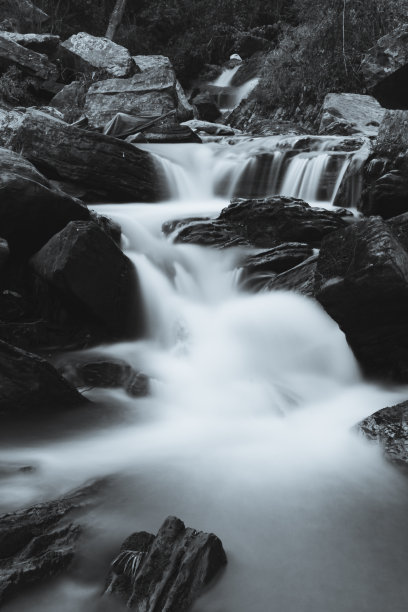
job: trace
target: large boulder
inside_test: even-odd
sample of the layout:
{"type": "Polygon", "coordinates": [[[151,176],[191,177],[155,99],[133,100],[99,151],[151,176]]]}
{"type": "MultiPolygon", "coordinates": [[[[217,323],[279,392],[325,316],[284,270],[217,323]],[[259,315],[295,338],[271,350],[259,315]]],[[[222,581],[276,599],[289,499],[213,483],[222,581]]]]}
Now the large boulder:
{"type": "Polygon", "coordinates": [[[111,238],[94,222],[73,221],[51,239],[31,260],[31,264],[36,273],[48,282],[65,296],[66,300],[90,313],[119,336],[124,336],[136,331],[136,324],[141,319],[135,303],[137,295],[137,278],[133,265],[111,238]]]}
{"type": "Polygon", "coordinates": [[[1,569],[0,592],[0,605],[21,594],[23,590],[51,579],[60,574],[70,566],[75,555],[77,541],[81,533],[81,525],[69,519],[72,512],[85,511],[93,502],[103,481],[95,481],[62,497],[0,516],[0,563],[1,569]]]}
{"type": "Polygon", "coordinates": [[[0,340],[0,418],[19,418],[24,414],[34,419],[38,414],[50,412],[57,413],[64,408],[76,406],[86,402],[85,398],[72,386],[44,359],[38,356],[20,349],[0,340]]]}
{"type": "Polygon", "coordinates": [[[147,70],[128,79],[110,79],[93,84],[88,90],[85,105],[85,113],[91,125],[101,128],[118,113],[124,113],[137,116],[154,116],[158,117],[171,112],[175,114],[179,108],[179,99],[177,91],[177,82],[175,74],[172,68],[166,66],[147,70]]]}
{"type": "Polygon", "coordinates": [[[84,81],[75,80],[66,85],[50,100],[49,104],[59,110],[63,115],[64,120],[70,123],[80,118],[83,113],[83,109],[84,107],[86,94],[88,87],[84,81]]]}
{"type": "Polygon", "coordinates": [[[408,307],[408,254],[404,240],[399,237],[393,226],[378,217],[372,217],[328,236],[323,240],[317,264],[315,290],[316,297],[328,313],[339,325],[345,334],[348,342],[366,373],[376,377],[408,381],[408,320],[406,314],[408,307]]]}
{"type": "Polygon", "coordinates": [[[408,111],[396,111],[388,110],[383,118],[373,152],[365,168],[364,174],[365,188],[362,194],[360,209],[367,215],[380,215],[384,218],[389,218],[408,211],[408,111]]]}
{"type": "Polygon", "coordinates": [[[273,196],[268,198],[243,200],[239,199],[232,200],[231,205],[224,209],[215,220],[183,220],[164,224],[163,229],[167,234],[175,232],[175,242],[191,243],[222,248],[236,246],[248,246],[271,249],[280,245],[285,242],[304,242],[313,246],[318,246],[324,236],[346,226],[346,222],[343,218],[343,211],[331,211],[310,207],[304,200],[282,196],[273,196]]]}
{"type": "Polygon", "coordinates": [[[359,430],[366,438],[379,444],[383,449],[386,457],[393,463],[406,469],[408,468],[408,402],[406,401],[395,406],[384,408],[378,411],[361,421],[357,426],[359,430]]]}
{"type": "Polygon", "coordinates": [[[374,46],[367,52],[362,61],[361,68],[368,89],[384,107],[394,109],[408,109],[408,92],[406,83],[408,78],[408,24],[404,23],[392,32],[380,38],[374,46]]]}
{"type": "Polygon", "coordinates": [[[134,63],[127,49],[106,38],[93,36],[85,32],[81,32],[72,36],[60,45],[93,67],[99,69],[104,69],[107,73],[113,77],[125,78],[131,75],[134,70],[134,63]]]}
{"type": "Polygon", "coordinates": [[[330,93],[326,95],[323,104],[321,121],[319,129],[319,134],[337,135],[348,135],[361,134],[370,137],[376,136],[385,111],[374,97],[366,95],[343,93],[330,93]]]}
{"type": "Polygon", "coordinates": [[[37,251],[55,234],[65,227],[67,223],[73,220],[86,220],[90,218],[90,214],[88,210],[80,201],[52,188],[48,180],[36,170],[32,164],[20,155],[10,150],[0,147],[0,224],[2,236],[7,239],[12,255],[19,258],[24,258],[28,257],[37,251]]]}
{"type": "Polygon", "coordinates": [[[130,607],[138,610],[186,612],[203,590],[228,562],[221,542],[217,536],[186,527],[182,521],[175,517],[167,517],[156,536],[145,532],[134,533],[125,540],[118,555],[112,563],[106,592],[117,594],[130,607]]]}
{"type": "Polygon", "coordinates": [[[52,34],[41,34],[33,33],[23,34],[16,32],[12,32],[0,31],[0,37],[5,38],[37,53],[49,56],[53,56],[59,47],[60,41],[60,37],[52,34]]]}
{"type": "Polygon", "coordinates": [[[221,116],[221,112],[219,108],[210,92],[205,91],[199,93],[192,99],[192,103],[196,109],[198,118],[201,120],[208,122],[213,122],[218,120],[221,116]]]}
{"type": "Polygon", "coordinates": [[[109,199],[115,201],[153,201],[157,199],[156,173],[153,161],[149,154],[115,138],[77,128],[37,110],[28,109],[24,112],[12,111],[8,112],[0,110],[0,145],[18,152],[28,159],[50,177],[71,181],[94,190],[98,199],[109,199]]]}
{"type": "Polygon", "coordinates": [[[16,66],[26,74],[36,77],[44,81],[55,81],[58,77],[58,71],[55,65],[50,61],[46,55],[39,53],[16,42],[8,37],[8,33],[0,33],[0,69],[4,70],[10,66],[16,66]]]}

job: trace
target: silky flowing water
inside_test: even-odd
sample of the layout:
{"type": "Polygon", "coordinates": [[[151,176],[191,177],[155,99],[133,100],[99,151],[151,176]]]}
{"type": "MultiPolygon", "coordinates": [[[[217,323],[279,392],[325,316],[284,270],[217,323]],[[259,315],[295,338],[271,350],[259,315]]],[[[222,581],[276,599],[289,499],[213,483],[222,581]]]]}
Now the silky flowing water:
{"type": "MultiPolygon", "coordinates": [[[[247,294],[238,285],[238,251],[220,251],[189,245],[178,245],[162,236],[161,225],[165,220],[193,216],[216,216],[228,201],[217,194],[219,171],[237,165],[240,153],[229,146],[203,145],[198,149],[171,145],[154,149],[167,181],[169,197],[160,204],[98,205],[97,210],[122,224],[125,250],[137,268],[144,304],[146,333],[144,339],[96,348],[97,352],[124,359],[153,378],[151,397],[136,400],[117,390],[93,390],[85,392],[96,404],[54,417],[47,422],[3,434],[0,461],[33,466],[35,470],[0,478],[0,504],[3,511],[57,496],[93,477],[111,476],[103,490],[102,501],[85,515],[81,550],[69,574],[27,594],[3,608],[10,612],[109,612],[122,609],[117,600],[103,596],[105,574],[123,539],[135,530],[157,531],[166,515],[178,515],[188,526],[216,533],[223,542],[230,562],[220,579],[194,606],[195,612],[404,612],[408,604],[408,555],[406,517],[408,494],[406,478],[383,459],[380,449],[364,440],[352,428],[360,419],[383,407],[407,399],[408,388],[388,388],[365,382],[341,331],[314,301],[285,291],[247,294]]],[[[308,185],[316,194],[323,175],[315,172],[308,185]]]]}

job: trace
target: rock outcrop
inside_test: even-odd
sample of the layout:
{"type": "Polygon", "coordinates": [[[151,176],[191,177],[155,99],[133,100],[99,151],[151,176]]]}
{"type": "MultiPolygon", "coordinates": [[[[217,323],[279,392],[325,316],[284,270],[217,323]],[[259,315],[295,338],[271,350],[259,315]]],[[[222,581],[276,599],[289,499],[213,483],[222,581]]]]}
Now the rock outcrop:
{"type": "MultiPolygon", "coordinates": [[[[408,253],[406,249],[407,237],[398,237],[398,231],[377,216],[360,222],[326,237],[322,243],[317,264],[315,291],[316,297],[344,332],[348,342],[364,370],[369,375],[384,379],[392,379],[406,382],[408,378],[408,322],[406,314],[408,306],[408,253]]],[[[400,230],[404,235],[404,229],[402,225],[400,230]]]]}
{"type": "Polygon", "coordinates": [[[368,89],[384,107],[392,109],[408,109],[408,93],[406,84],[408,76],[408,24],[403,24],[392,32],[380,38],[374,46],[367,52],[362,61],[361,68],[368,89]]]}
{"type": "Polygon", "coordinates": [[[136,333],[141,314],[138,318],[136,304],[138,289],[136,273],[130,261],[110,237],[94,222],[72,221],[62,231],[53,236],[50,240],[31,260],[31,264],[36,273],[59,291],[69,303],[85,310],[119,336],[136,333]]]}
{"type": "Polygon", "coordinates": [[[20,594],[25,588],[39,584],[58,575],[69,567],[75,555],[77,541],[81,533],[81,525],[68,519],[68,515],[72,512],[85,509],[92,503],[103,481],[96,481],[60,498],[0,516],[0,605],[20,594]]]}
{"type": "Polygon", "coordinates": [[[111,77],[125,78],[130,76],[135,69],[134,63],[127,49],[106,38],[93,36],[85,32],[81,32],[72,36],[60,45],[94,68],[105,70],[111,77]]]}
{"type": "Polygon", "coordinates": [[[131,145],[111,137],[73,127],[40,111],[28,109],[24,112],[14,111],[6,112],[0,110],[0,145],[20,153],[50,178],[57,178],[73,182],[93,190],[98,200],[107,199],[115,201],[153,201],[157,199],[155,170],[151,156],[131,145]]]}
{"type": "Polygon", "coordinates": [[[364,174],[365,189],[362,194],[360,208],[365,215],[380,215],[386,219],[408,211],[408,111],[392,111],[388,110],[385,115],[380,128],[373,152],[365,167],[364,174]]]}
{"type": "Polygon", "coordinates": [[[273,196],[268,198],[243,200],[239,199],[232,200],[231,205],[224,209],[215,220],[188,219],[164,224],[163,231],[168,234],[175,232],[175,242],[190,243],[221,248],[237,246],[248,246],[271,249],[280,245],[285,242],[304,242],[313,246],[318,246],[323,237],[330,233],[346,226],[346,222],[343,218],[344,211],[330,211],[311,207],[302,200],[283,196],[273,196]]]}
{"type": "Polygon", "coordinates": [[[172,612],[186,612],[203,590],[228,562],[221,542],[217,536],[187,528],[181,520],[175,517],[167,517],[156,536],[145,532],[134,533],[125,540],[118,555],[112,563],[106,592],[116,594],[131,608],[153,612],[165,611],[172,612]]]}
{"type": "Polygon", "coordinates": [[[64,408],[77,406],[87,401],[84,397],[75,390],[45,359],[17,348],[0,340],[0,416],[2,420],[6,418],[19,419],[23,414],[34,419],[39,415],[51,412],[58,413],[64,408]]]}
{"type": "Polygon", "coordinates": [[[56,233],[65,227],[67,223],[73,220],[86,220],[91,218],[88,210],[80,201],[52,188],[48,180],[36,170],[34,166],[20,155],[4,148],[0,148],[0,224],[2,236],[7,239],[12,255],[19,258],[26,258],[37,251],[56,233]]]}
{"type": "Polygon", "coordinates": [[[406,401],[397,405],[379,410],[362,421],[357,426],[361,433],[370,440],[374,441],[381,445],[387,458],[393,463],[406,469],[408,468],[408,403],[406,401]]]}
{"type": "Polygon", "coordinates": [[[322,109],[322,116],[319,129],[319,134],[336,135],[348,135],[361,134],[370,137],[376,136],[385,111],[375,98],[366,95],[343,93],[328,93],[325,98],[322,109]]]}

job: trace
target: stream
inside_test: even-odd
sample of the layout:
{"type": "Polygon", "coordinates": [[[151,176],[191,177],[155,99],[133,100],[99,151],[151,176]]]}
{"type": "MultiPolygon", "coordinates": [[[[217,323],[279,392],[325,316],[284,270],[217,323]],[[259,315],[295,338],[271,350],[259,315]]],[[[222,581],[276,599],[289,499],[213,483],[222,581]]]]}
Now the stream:
{"type": "Polygon", "coordinates": [[[59,495],[93,477],[112,476],[101,503],[87,512],[79,556],[67,575],[29,593],[4,607],[5,612],[109,612],[123,609],[115,599],[101,596],[108,567],[124,538],[135,530],[157,531],[166,516],[177,515],[189,526],[218,534],[229,558],[227,568],[213,587],[193,606],[196,612],[406,612],[408,605],[408,549],[405,523],[408,495],[406,478],[383,459],[380,448],[365,441],[352,428],[361,419],[379,409],[407,399],[408,387],[385,387],[365,381],[340,329],[315,301],[290,292],[246,293],[238,283],[238,249],[218,251],[191,245],[175,244],[161,233],[162,222],[185,217],[216,217],[232,196],[263,196],[277,193],[306,199],[310,204],[331,208],[338,186],[355,154],[336,149],[336,138],[315,138],[307,151],[296,149],[296,137],[272,137],[260,139],[244,139],[232,145],[226,141],[181,145],[142,145],[154,154],[167,191],[160,204],[97,205],[95,209],[121,223],[125,251],[135,265],[141,285],[146,321],[145,338],[89,350],[120,358],[152,377],[152,394],[147,398],[133,399],[120,390],[94,389],[84,392],[95,403],[29,428],[2,435],[1,462],[34,466],[33,470],[0,478],[0,507],[3,512],[59,495]]]}

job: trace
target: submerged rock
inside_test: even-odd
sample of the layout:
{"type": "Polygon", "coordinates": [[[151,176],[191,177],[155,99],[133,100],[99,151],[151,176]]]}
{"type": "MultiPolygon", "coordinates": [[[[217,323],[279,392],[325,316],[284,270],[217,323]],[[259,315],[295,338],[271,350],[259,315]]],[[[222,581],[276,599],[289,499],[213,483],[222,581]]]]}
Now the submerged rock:
{"type": "Polygon", "coordinates": [[[216,219],[193,221],[189,219],[168,223],[163,226],[163,232],[168,233],[175,232],[175,242],[191,243],[222,248],[237,246],[250,246],[260,248],[274,248],[285,242],[303,242],[313,246],[318,246],[324,236],[346,226],[346,222],[343,218],[345,212],[339,211],[332,211],[310,207],[304,200],[282,196],[273,196],[268,198],[243,200],[239,199],[233,199],[231,205],[224,209],[216,219]]]}
{"type": "Polygon", "coordinates": [[[221,542],[217,536],[187,528],[181,520],[175,517],[167,517],[156,536],[145,532],[134,533],[125,540],[118,555],[112,563],[106,592],[116,594],[131,608],[153,612],[186,612],[201,592],[228,562],[221,542]]]}
{"type": "Polygon", "coordinates": [[[7,112],[0,110],[0,144],[21,154],[44,172],[49,177],[67,180],[92,189],[100,200],[105,199],[116,201],[153,201],[157,199],[156,173],[152,159],[149,154],[115,138],[76,128],[37,110],[27,109],[26,112],[11,111],[7,112]]]}
{"type": "Polygon", "coordinates": [[[83,60],[92,67],[105,70],[110,75],[114,77],[127,77],[131,75],[134,70],[134,63],[127,49],[115,43],[111,40],[103,37],[96,37],[85,32],[81,32],[72,36],[60,45],[83,60]]]}
{"type": "Polygon", "coordinates": [[[56,576],[69,567],[75,555],[76,544],[81,532],[80,524],[65,520],[68,514],[84,508],[91,503],[101,484],[97,481],[55,500],[41,503],[31,507],[0,516],[0,605],[23,592],[27,588],[41,583],[56,576]]]}
{"type": "Polygon", "coordinates": [[[36,273],[54,287],[70,302],[81,307],[114,332],[121,336],[135,332],[140,319],[135,316],[137,309],[135,302],[138,290],[136,273],[130,261],[110,237],[94,222],[73,221],[51,239],[31,260],[31,264],[36,273]]]}
{"type": "Polygon", "coordinates": [[[78,405],[87,401],[84,397],[75,390],[45,359],[17,348],[5,342],[0,340],[0,417],[6,417],[17,418],[23,414],[34,417],[42,413],[51,412],[58,413],[61,409],[78,405]]]}
{"type": "Polygon", "coordinates": [[[326,237],[322,243],[317,264],[315,292],[319,301],[344,332],[348,342],[366,373],[381,378],[391,378],[401,381],[408,381],[408,320],[406,314],[408,307],[408,252],[393,227],[377,217],[362,221],[326,237]]]}
{"type": "Polygon", "coordinates": [[[359,423],[357,427],[365,437],[380,444],[389,460],[399,466],[408,468],[408,402],[406,401],[397,405],[379,410],[359,423]]]}
{"type": "Polygon", "coordinates": [[[322,116],[318,134],[329,134],[348,135],[361,134],[372,137],[376,136],[385,111],[373,97],[365,95],[344,93],[329,93],[325,97],[322,109],[322,116]]]}

